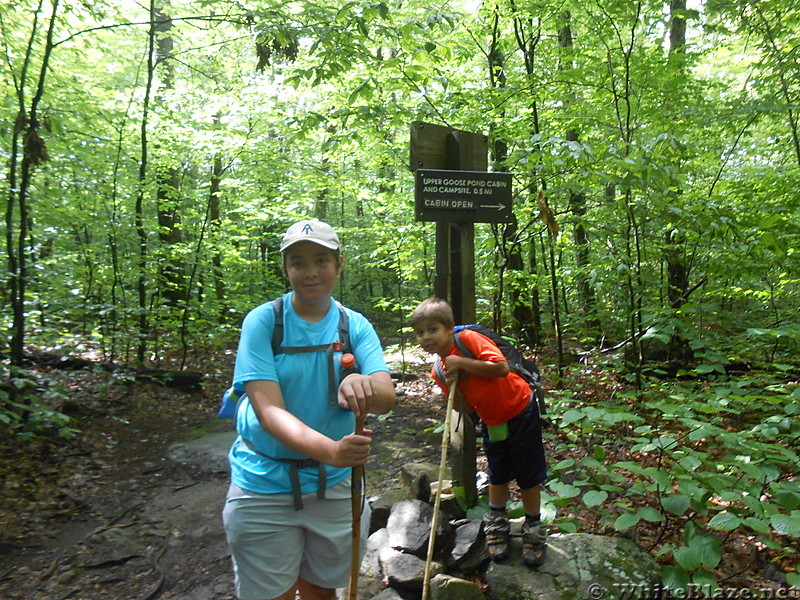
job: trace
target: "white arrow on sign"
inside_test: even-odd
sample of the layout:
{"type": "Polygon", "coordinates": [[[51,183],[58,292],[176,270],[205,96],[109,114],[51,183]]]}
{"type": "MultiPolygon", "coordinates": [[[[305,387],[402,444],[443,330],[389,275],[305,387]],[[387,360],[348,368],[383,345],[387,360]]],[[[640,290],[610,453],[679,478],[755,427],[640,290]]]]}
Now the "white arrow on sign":
{"type": "Polygon", "coordinates": [[[481,207],[484,208],[495,208],[499,210],[502,210],[507,207],[501,204],[499,205],[483,205],[482,203],[481,207]]]}

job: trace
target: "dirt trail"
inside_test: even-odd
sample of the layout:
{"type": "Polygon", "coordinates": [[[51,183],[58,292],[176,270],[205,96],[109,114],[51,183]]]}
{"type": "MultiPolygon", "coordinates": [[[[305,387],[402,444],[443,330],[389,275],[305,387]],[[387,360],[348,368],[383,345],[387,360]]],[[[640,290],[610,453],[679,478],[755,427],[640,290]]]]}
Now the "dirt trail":
{"type": "MultiPolygon", "coordinates": [[[[26,442],[10,439],[0,444],[0,473],[3,479],[0,502],[0,597],[10,600],[135,600],[225,600],[234,598],[229,555],[220,518],[228,480],[221,454],[187,463],[186,445],[173,446],[209,434],[218,438],[231,436],[232,423],[215,418],[220,390],[184,393],[153,385],[136,384],[123,388],[101,375],[70,374],[66,383],[76,391],[62,408],[80,422],[81,432],[71,439],[45,438],[26,442]]],[[[435,459],[440,436],[429,430],[442,418],[443,411],[431,398],[430,384],[422,380],[406,384],[395,411],[385,419],[370,418],[368,426],[374,430],[373,457],[367,467],[369,493],[395,486],[403,462],[435,459]]]]}

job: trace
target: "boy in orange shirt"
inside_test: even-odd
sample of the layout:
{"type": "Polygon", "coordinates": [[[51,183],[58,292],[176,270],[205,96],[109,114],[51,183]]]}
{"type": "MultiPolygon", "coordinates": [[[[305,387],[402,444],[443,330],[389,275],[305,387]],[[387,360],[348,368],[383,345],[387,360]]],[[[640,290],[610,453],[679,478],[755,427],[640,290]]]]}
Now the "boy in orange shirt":
{"type": "Polygon", "coordinates": [[[440,381],[433,367],[431,375],[447,396],[451,385],[456,381],[458,405],[478,414],[482,421],[483,445],[488,461],[490,512],[483,518],[490,556],[496,562],[508,557],[510,529],[506,508],[509,497],[509,483],[513,478],[519,486],[526,515],[522,531],[523,548],[522,553],[523,562],[532,568],[541,565],[545,558],[547,529],[540,519],[540,486],[546,479],[546,467],[538,409],[530,385],[510,368],[500,349],[489,338],[466,328],[459,333],[460,341],[475,355],[474,359],[462,356],[453,341],[454,316],[448,302],[437,298],[422,301],[412,314],[411,321],[417,342],[426,352],[438,354],[443,367],[446,381],[440,381]]]}

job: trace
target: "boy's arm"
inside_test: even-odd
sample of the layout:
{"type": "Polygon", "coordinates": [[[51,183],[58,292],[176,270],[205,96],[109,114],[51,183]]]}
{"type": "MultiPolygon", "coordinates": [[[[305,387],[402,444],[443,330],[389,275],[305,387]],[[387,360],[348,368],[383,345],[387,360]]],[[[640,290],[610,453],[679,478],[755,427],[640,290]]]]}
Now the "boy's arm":
{"type": "Polygon", "coordinates": [[[507,376],[510,371],[507,361],[503,360],[497,361],[489,361],[469,358],[458,355],[449,355],[444,359],[446,376],[449,380],[461,371],[489,378],[499,378],[507,376]]]}

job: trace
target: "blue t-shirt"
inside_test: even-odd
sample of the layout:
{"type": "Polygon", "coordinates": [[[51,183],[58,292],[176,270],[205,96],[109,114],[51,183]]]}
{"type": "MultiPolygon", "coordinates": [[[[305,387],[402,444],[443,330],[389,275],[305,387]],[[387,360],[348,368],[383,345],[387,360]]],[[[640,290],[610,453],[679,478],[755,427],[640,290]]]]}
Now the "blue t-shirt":
{"type": "MultiPolygon", "coordinates": [[[[242,390],[247,381],[266,380],[279,382],[287,410],[310,427],[337,441],[354,431],[355,420],[352,412],[331,404],[328,380],[328,360],[325,352],[315,352],[273,355],[271,343],[275,320],[272,302],[267,302],[252,310],[244,319],[234,371],[234,385],[242,390]]],[[[288,464],[262,456],[237,439],[229,453],[232,482],[243,489],[259,493],[291,493],[288,464]]],[[[283,346],[311,346],[330,343],[339,339],[339,309],[334,300],[325,318],[315,324],[299,318],[292,307],[292,291],[283,296],[283,346]]],[[[388,372],[379,339],[371,324],[363,315],[346,308],[349,318],[350,344],[361,373],[367,375],[382,371],[388,372]]],[[[237,412],[236,425],[240,438],[248,440],[258,451],[272,458],[307,458],[287,448],[261,427],[249,400],[245,396],[237,412]]],[[[315,467],[299,470],[302,494],[316,492],[319,470],[315,467]]],[[[327,472],[327,487],[337,484],[350,474],[351,468],[337,468],[325,465],[327,472]]],[[[334,354],[335,371],[338,378],[340,351],[334,354]]]]}

